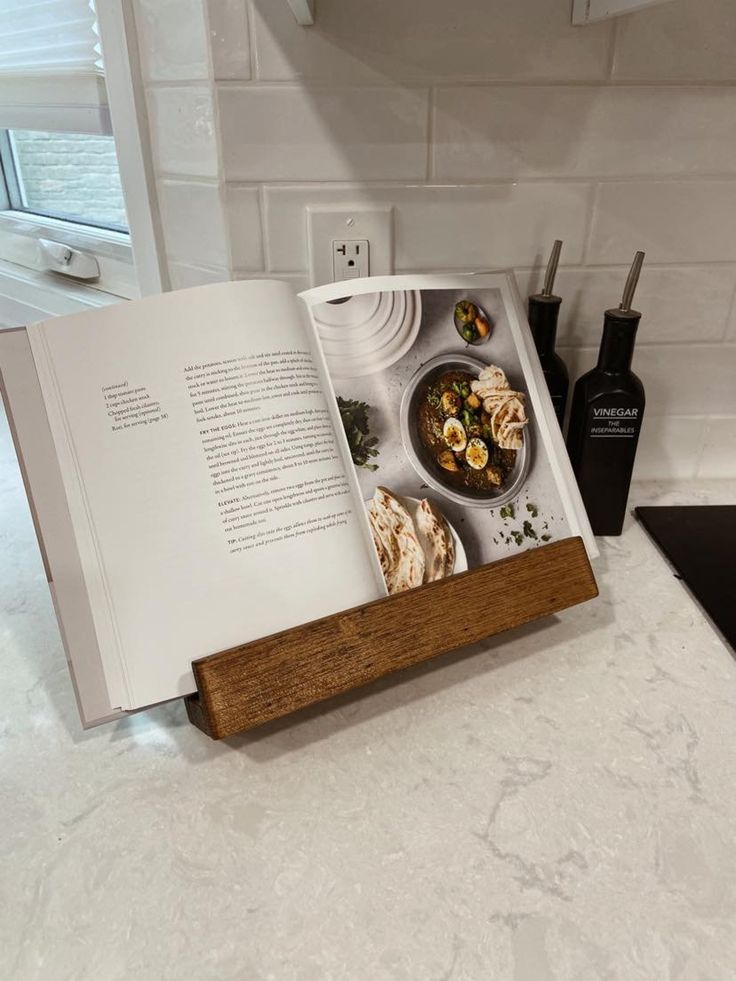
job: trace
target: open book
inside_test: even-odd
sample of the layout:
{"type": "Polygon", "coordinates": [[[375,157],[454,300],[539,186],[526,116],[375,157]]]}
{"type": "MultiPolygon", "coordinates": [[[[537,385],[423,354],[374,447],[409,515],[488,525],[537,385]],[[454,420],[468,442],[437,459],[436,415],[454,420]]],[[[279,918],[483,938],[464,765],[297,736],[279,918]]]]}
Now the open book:
{"type": "Polygon", "coordinates": [[[0,335],[0,362],[5,396],[85,724],[194,691],[191,660],[560,538],[581,535],[591,556],[597,554],[512,277],[504,273],[479,276],[405,276],[338,283],[296,295],[279,281],[236,282],[176,292],[49,321],[0,335]]]}

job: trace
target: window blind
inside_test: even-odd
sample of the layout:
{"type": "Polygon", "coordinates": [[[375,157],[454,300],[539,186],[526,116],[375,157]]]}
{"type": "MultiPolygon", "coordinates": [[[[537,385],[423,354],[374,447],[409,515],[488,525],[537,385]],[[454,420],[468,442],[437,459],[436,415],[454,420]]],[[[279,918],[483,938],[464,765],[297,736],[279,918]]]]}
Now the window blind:
{"type": "Polygon", "coordinates": [[[93,0],[0,0],[0,128],[51,129],[84,132],[109,132],[102,59],[93,0]]]}

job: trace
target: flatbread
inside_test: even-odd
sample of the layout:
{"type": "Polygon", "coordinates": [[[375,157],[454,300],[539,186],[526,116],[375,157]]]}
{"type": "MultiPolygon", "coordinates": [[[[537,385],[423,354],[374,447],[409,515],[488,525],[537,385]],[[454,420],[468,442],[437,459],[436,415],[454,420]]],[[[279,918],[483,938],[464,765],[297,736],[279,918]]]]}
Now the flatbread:
{"type": "Polygon", "coordinates": [[[483,409],[491,418],[492,438],[500,448],[510,450],[520,450],[523,445],[523,429],[528,423],[525,406],[525,393],[513,391],[510,387],[504,371],[499,366],[491,365],[481,371],[477,380],[471,381],[471,389],[483,402],[483,409]]]}
{"type": "Polygon", "coordinates": [[[425,567],[425,557],[412,517],[401,501],[385,488],[378,487],[368,505],[368,512],[375,545],[389,593],[394,594],[419,586],[424,581],[425,567]]]}
{"type": "Polygon", "coordinates": [[[471,382],[471,388],[473,392],[483,398],[492,392],[501,389],[509,389],[509,384],[507,378],[503,369],[495,365],[489,365],[481,370],[477,380],[471,382]]]}
{"type": "MultiPolygon", "coordinates": [[[[491,422],[493,439],[502,449],[517,450],[521,449],[523,444],[523,429],[528,423],[523,400],[523,396],[519,397],[519,393],[511,393],[511,397],[507,399],[492,411],[491,422]]],[[[487,412],[491,411],[486,406],[487,399],[483,404],[487,412]]]]}
{"type": "Polygon", "coordinates": [[[419,504],[416,515],[415,522],[419,538],[425,557],[425,567],[424,582],[430,582],[445,578],[453,573],[455,562],[455,546],[448,524],[441,512],[427,499],[422,499],[419,504]]]}

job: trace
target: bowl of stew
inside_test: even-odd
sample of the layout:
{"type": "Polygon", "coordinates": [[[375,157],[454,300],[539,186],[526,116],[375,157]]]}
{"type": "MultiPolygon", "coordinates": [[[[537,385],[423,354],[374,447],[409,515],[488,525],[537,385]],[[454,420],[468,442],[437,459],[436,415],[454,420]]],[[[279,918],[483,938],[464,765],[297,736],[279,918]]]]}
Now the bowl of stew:
{"type": "Polygon", "coordinates": [[[414,374],[404,391],[400,407],[400,427],[404,448],[413,467],[426,484],[448,499],[467,507],[495,507],[508,503],[518,495],[526,478],[531,457],[529,426],[524,430],[522,447],[518,450],[502,449],[493,439],[490,419],[483,410],[482,401],[473,395],[470,384],[487,364],[464,354],[448,354],[430,359],[414,374]]]}

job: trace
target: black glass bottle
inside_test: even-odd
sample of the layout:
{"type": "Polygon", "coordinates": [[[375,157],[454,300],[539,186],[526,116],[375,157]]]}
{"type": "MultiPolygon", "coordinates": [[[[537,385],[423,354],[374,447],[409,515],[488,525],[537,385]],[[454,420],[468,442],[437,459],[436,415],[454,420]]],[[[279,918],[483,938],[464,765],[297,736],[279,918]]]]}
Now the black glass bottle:
{"type": "Polygon", "coordinates": [[[621,535],[635,457],[645,405],[645,395],[642,383],[631,370],[635,340],[641,314],[630,308],[645,253],[637,252],[620,307],[605,311],[603,332],[597,366],[579,378],[574,389],[566,446],[594,534],[610,536],[621,535]]]}
{"type": "Polygon", "coordinates": [[[532,335],[559,425],[563,424],[569,384],[568,371],[562,358],[555,352],[558,318],[562,299],[552,293],[561,249],[563,243],[558,239],[554,244],[547,268],[542,292],[528,297],[528,318],[532,335]]]}

